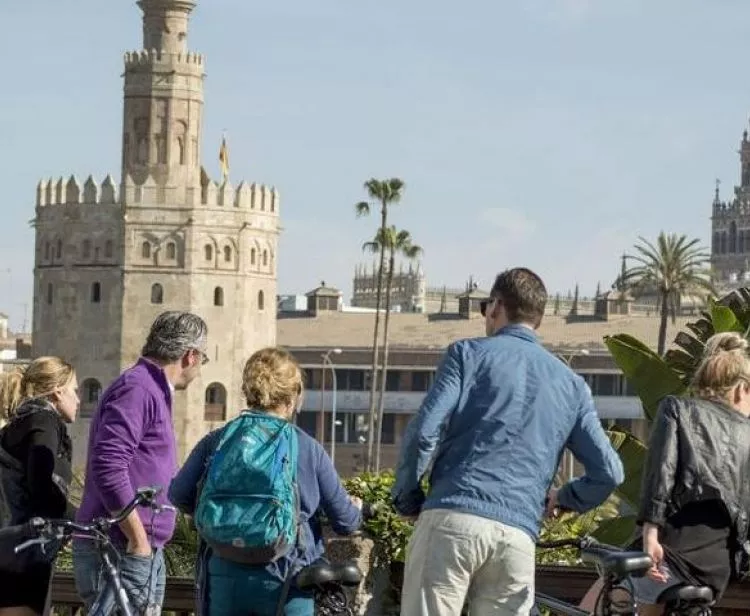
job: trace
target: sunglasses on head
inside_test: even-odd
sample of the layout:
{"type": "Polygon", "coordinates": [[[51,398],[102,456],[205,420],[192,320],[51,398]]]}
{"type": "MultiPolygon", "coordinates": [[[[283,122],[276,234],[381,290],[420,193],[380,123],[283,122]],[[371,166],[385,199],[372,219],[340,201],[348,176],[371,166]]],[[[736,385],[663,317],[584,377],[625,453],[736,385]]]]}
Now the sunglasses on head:
{"type": "Polygon", "coordinates": [[[482,316],[486,316],[487,309],[489,305],[496,302],[500,302],[500,299],[497,297],[492,297],[487,299],[480,301],[480,312],[482,316]]]}

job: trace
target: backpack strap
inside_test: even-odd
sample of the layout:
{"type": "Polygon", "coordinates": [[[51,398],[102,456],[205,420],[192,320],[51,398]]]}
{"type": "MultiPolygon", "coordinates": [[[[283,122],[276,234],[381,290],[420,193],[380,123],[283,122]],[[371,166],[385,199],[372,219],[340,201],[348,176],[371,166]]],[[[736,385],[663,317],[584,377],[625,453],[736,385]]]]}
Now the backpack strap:
{"type": "MultiPolygon", "coordinates": [[[[295,471],[294,487],[295,491],[295,515],[297,522],[297,530],[295,540],[294,549],[304,547],[305,543],[303,536],[303,528],[301,516],[301,498],[299,489],[298,472],[299,465],[295,471]]],[[[292,581],[296,574],[293,572],[293,564],[290,562],[281,591],[277,605],[275,616],[283,616],[284,614],[286,601],[290,590],[292,581]]],[[[293,432],[298,429],[296,426],[292,425],[293,432]]],[[[294,436],[298,439],[298,435],[295,431],[294,436]]],[[[299,451],[297,451],[297,458],[299,455],[299,451]]]]}

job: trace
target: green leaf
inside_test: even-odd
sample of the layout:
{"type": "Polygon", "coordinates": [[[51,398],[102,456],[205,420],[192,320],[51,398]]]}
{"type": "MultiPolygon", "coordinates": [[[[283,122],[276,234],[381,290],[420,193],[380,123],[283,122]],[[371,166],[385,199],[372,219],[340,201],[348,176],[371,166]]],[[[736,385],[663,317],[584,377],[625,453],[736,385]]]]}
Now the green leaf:
{"type": "Polygon", "coordinates": [[[592,534],[600,542],[611,545],[622,547],[626,545],[632,540],[636,525],[636,515],[630,515],[602,520],[597,528],[592,534]]]}
{"type": "Polygon", "coordinates": [[[625,480],[616,490],[616,494],[632,508],[637,508],[640,498],[642,475],[647,449],[646,445],[626,430],[617,427],[607,432],[613,446],[620,456],[625,472],[625,480]]]}
{"type": "Polygon", "coordinates": [[[662,358],[643,343],[628,334],[620,334],[612,336],[605,336],[604,341],[614,360],[628,381],[634,388],[642,403],[645,415],[650,421],[655,415],[659,403],[665,396],[684,392],[685,386],[679,375],[662,358]]]}
{"type": "Polygon", "coordinates": [[[715,333],[734,332],[744,333],[744,327],[735,314],[732,308],[724,305],[720,305],[712,301],[710,301],[710,309],[711,319],[715,333]]]}

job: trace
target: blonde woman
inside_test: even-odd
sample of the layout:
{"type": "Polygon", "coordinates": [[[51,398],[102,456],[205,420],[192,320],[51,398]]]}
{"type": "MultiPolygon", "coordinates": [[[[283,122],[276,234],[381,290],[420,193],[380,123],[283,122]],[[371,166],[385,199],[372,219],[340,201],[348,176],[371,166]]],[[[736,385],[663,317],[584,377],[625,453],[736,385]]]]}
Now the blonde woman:
{"type": "MultiPolygon", "coordinates": [[[[292,576],[303,567],[321,558],[324,552],[321,526],[315,513],[322,508],[337,533],[344,534],[356,531],[361,526],[361,501],[347,494],[327,453],[316,440],[295,427],[298,446],[297,481],[300,505],[299,520],[302,539],[300,545],[278,560],[266,565],[245,565],[211,554],[204,544],[199,555],[197,578],[201,590],[198,613],[214,616],[274,616],[287,576],[292,576]]],[[[263,413],[291,422],[301,400],[302,390],[302,375],[298,364],[290,354],[280,348],[266,348],[255,353],[246,363],[243,373],[243,389],[249,412],[263,413]]],[[[190,515],[194,514],[198,498],[197,490],[208,461],[218,445],[222,432],[219,428],[200,441],[170,486],[169,497],[173,504],[190,515]]],[[[285,600],[282,614],[289,616],[312,616],[315,611],[312,596],[297,589],[292,585],[285,600]]]]}
{"type": "MultiPolygon", "coordinates": [[[[0,525],[9,526],[23,523],[36,516],[57,518],[74,516],[74,512],[67,498],[72,475],[72,444],[65,425],[75,420],[79,404],[76,373],[71,365],[57,357],[42,357],[33,361],[23,370],[0,374],[0,404],[8,422],[0,431],[0,515],[0,525]]],[[[51,574],[51,564],[39,561],[22,572],[0,571],[0,616],[30,616],[43,613],[51,574]]]]}
{"type": "MultiPolygon", "coordinates": [[[[706,344],[703,357],[693,378],[694,398],[667,397],[661,403],[653,425],[645,467],[638,520],[641,527],[641,538],[634,547],[651,555],[653,565],[645,577],[632,579],[640,615],[652,616],[664,613],[660,600],[668,589],[685,584],[711,587],[718,602],[735,571],[734,560],[747,536],[750,492],[747,488],[747,474],[750,463],[750,361],[748,355],[748,341],[735,332],[712,335],[706,344]]],[[[592,611],[602,586],[597,582],[584,599],[582,608],[592,611]]]]}

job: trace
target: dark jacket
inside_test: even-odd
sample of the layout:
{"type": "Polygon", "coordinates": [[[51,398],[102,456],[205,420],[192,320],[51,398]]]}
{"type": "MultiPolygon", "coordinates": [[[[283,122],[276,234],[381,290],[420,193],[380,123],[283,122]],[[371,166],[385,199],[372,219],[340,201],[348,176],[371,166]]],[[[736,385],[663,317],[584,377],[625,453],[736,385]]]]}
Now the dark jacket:
{"type": "Polygon", "coordinates": [[[61,415],[47,402],[40,399],[30,399],[21,404],[12,419],[0,432],[0,498],[5,497],[0,505],[0,510],[5,508],[0,524],[7,525],[24,523],[34,516],[57,518],[64,517],[73,518],[75,511],[68,499],[72,476],[72,443],[61,415]]]}
{"type": "Polygon", "coordinates": [[[639,525],[648,522],[662,527],[669,517],[688,504],[708,500],[719,500],[726,506],[736,535],[741,543],[747,538],[750,507],[750,420],[731,408],[719,402],[696,398],[679,398],[669,395],[660,404],[653,426],[643,476],[642,495],[638,516],[639,525]]]}

